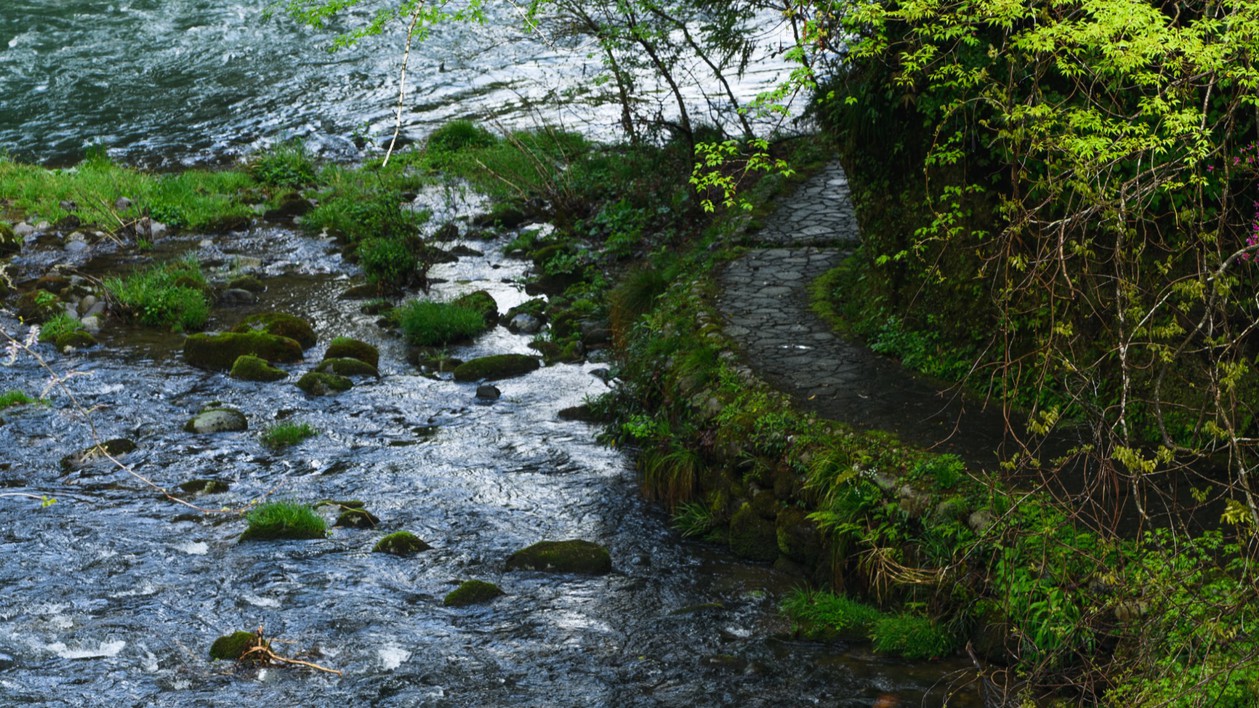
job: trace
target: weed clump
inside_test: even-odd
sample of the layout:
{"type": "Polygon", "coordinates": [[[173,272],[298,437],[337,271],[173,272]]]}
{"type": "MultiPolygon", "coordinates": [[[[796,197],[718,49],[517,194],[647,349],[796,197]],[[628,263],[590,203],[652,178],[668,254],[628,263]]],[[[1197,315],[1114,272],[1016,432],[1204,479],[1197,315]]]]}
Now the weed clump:
{"type": "Polygon", "coordinates": [[[315,184],[317,180],[316,168],[301,140],[287,140],[253,157],[248,166],[248,171],[258,182],[269,186],[293,189],[298,189],[315,184]]]}
{"type": "Polygon", "coordinates": [[[270,502],[257,507],[246,516],[248,526],[238,540],[307,539],[318,539],[326,536],[326,523],[310,506],[292,502],[270,502]]]}
{"type": "Polygon", "coordinates": [[[264,430],[262,434],[262,443],[268,447],[275,449],[295,445],[317,434],[316,430],[307,423],[294,423],[286,422],[273,425],[264,430]]]}
{"type": "Polygon", "coordinates": [[[448,303],[425,300],[414,300],[404,304],[393,311],[393,316],[407,341],[416,346],[442,346],[455,342],[472,338],[486,330],[486,322],[482,312],[472,308],[448,303]]]}
{"type": "Polygon", "coordinates": [[[210,304],[205,294],[208,286],[197,261],[192,257],[175,262],[157,265],[124,278],[108,278],[103,285],[131,317],[145,325],[171,328],[175,331],[194,331],[203,328],[210,315],[210,304]]]}
{"type": "Polygon", "coordinates": [[[14,389],[0,394],[0,410],[23,405],[28,405],[36,401],[22,391],[14,389]]]}

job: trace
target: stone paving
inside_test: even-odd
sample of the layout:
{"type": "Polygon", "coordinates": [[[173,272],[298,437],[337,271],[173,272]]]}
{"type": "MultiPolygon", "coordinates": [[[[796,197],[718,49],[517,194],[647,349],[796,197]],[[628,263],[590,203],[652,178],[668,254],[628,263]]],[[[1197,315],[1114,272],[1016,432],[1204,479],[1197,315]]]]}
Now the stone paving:
{"type": "Polygon", "coordinates": [[[898,363],[840,338],[811,310],[808,289],[812,281],[841,262],[858,243],[859,235],[846,177],[840,165],[829,166],[811,178],[778,208],[762,230],[752,235],[751,248],[740,258],[727,265],[720,275],[722,290],[717,302],[727,336],[737,343],[745,361],[759,377],[791,396],[800,408],[863,428],[891,430],[908,442],[961,455],[970,462],[989,462],[1002,441],[1003,421],[996,411],[978,411],[978,405],[967,405],[961,397],[906,372],[898,363]]]}

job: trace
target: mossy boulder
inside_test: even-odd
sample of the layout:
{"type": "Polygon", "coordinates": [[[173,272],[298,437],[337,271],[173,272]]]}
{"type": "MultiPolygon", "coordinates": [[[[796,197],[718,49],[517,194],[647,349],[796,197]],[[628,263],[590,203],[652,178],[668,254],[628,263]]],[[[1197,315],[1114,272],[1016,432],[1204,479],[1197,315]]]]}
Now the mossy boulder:
{"type": "Polygon", "coordinates": [[[469,580],[461,583],[456,589],[445,596],[443,604],[449,607],[463,607],[471,605],[487,603],[504,594],[500,588],[493,583],[477,580],[469,580]]]}
{"type": "Polygon", "coordinates": [[[288,374],[284,371],[271,365],[263,358],[248,354],[238,357],[232,366],[229,375],[234,379],[259,382],[273,382],[287,378],[288,374]]]}
{"type": "Polygon", "coordinates": [[[481,313],[487,324],[492,326],[497,320],[499,315],[497,303],[489,293],[483,290],[478,290],[453,299],[452,304],[474,310],[481,313]]]}
{"type": "Polygon", "coordinates": [[[508,570],[534,570],[551,572],[593,575],[601,575],[610,572],[612,568],[611,558],[607,549],[595,543],[583,540],[566,540],[564,541],[545,541],[537,543],[514,553],[507,559],[506,566],[508,570]]]}
{"type": "Polygon", "coordinates": [[[778,551],[784,556],[807,567],[813,567],[817,562],[821,554],[822,546],[821,538],[814,524],[808,520],[804,510],[794,507],[780,509],[776,522],[776,534],[778,551]]]}
{"type": "Polygon", "coordinates": [[[379,523],[379,519],[374,515],[362,508],[343,508],[335,521],[334,526],[362,529],[371,529],[376,527],[379,523]]]}
{"type": "Polygon", "coordinates": [[[59,350],[88,348],[99,344],[94,336],[88,332],[83,330],[70,331],[57,336],[54,343],[59,350]]]}
{"type": "Polygon", "coordinates": [[[337,337],[332,340],[327,349],[324,356],[325,360],[343,358],[355,359],[370,365],[375,369],[379,369],[379,351],[375,346],[359,340],[347,337],[337,337]]]}
{"type": "Polygon", "coordinates": [[[245,415],[237,409],[224,407],[216,407],[204,409],[185,424],[184,431],[199,434],[212,434],[226,432],[236,432],[248,430],[248,423],[245,415]]]}
{"type": "Polygon", "coordinates": [[[23,293],[17,300],[16,307],[19,318],[28,323],[41,324],[59,313],[63,312],[63,306],[59,297],[51,291],[44,289],[37,289],[23,293]]]}
{"type": "Polygon", "coordinates": [[[196,479],[182,482],[178,487],[182,493],[188,495],[195,495],[224,493],[230,490],[230,484],[224,481],[211,479],[196,479]]]}
{"type": "Polygon", "coordinates": [[[729,547],[736,556],[749,560],[767,562],[773,562],[778,556],[779,552],[777,534],[775,523],[762,517],[748,504],[743,504],[731,519],[729,529],[729,547]]]}
{"type": "Polygon", "coordinates": [[[227,283],[227,289],[244,290],[257,294],[264,292],[266,288],[262,281],[255,276],[245,275],[233,279],[227,283]]]}
{"type": "Polygon", "coordinates": [[[390,534],[380,539],[373,548],[373,552],[384,553],[401,556],[411,555],[431,549],[431,546],[409,531],[399,531],[390,534]]]}
{"type": "Polygon", "coordinates": [[[303,350],[310,348],[316,343],[317,339],[314,329],[310,322],[300,317],[285,313],[259,313],[247,317],[232,330],[238,333],[244,333],[259,331],[274,335],[290,338],[298,342],[303,350]]]}
{"type": "Polygon", "coordinates": [[[297,386],[310,396],[332,395],[350,390],[353,385],[352,381],[347,377],[335,374],[312,371],[305,374],[297,381],[297,386]]]}
{"type": "Polygon", "coordinates": [[[313,370],[318,373],[330,373],[345,377],[362,376],[379,377],[379,372],[373,365],[355,358],[326,358],[313,370]]]}
{"type": "Polygon", "coordinates": [[[264,638],[255,633],[242,630],[221,636],[212,643],[209,653],[212,660],[238,661],[244,658],[252,649],[268,647],[264,638]]]}
{"type": "Polygon", "coordinates": [[[478,358],[466,362],[454,369],[454,377],[456,381],[467,381],[496,380],[520,376],[536,370],[541,366],[537,358],[531,356],[519,354],[502,354],[478,358]]]}
{"type": "Polygon", "coordinates": [[[185,360],[191,365],[200,368],[219,371],[230,371],[238,358],[244,355],[257,356],[271,363],[288,363],[303,360],[302,345],[295,339],[259,331],[213,334],[194,334],[185,339],[183,352],[185,360]]]}

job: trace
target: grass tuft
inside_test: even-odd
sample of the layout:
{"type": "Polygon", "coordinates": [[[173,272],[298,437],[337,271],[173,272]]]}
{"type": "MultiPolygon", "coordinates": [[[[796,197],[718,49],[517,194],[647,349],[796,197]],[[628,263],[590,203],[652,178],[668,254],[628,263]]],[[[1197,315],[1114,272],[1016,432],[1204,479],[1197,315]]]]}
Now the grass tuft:
{"type": "Polygon", "coordinates": [[[240,541],[253,540],[286,539],[314,539],[323,538],[326,534],[326,523],[311,507],[303,504],[282,501],[263,504],[249,512],[246,517],[248,526],[240,537],[240,541]]]}
{"type": "Polygon", "coordinates": [[[295,445],[317,434],[316,430],[307,423],[296,423],[287,422],[275,424],[265,429],[261,436],[263,444],[274,449],[295,445]]]}
{"type": "Polygon", "coordinates": [[[209,317],[210,305],[206,293],[208,286],[196,260],[191,257],[180,261],[154,266],[125,278],[108,278],[104,284],[106,289],[133,318],[145,325],[167,327],[175,331],[194,331],[203,328],[209,317]]]}
{"type": "Polygon", "coordinates": [[[31,398],[24,392],[15,389],[0,393],[0,410],[23,405],[28,405],[36,402],[36,399],[31,398]]]}
{"type": "Polygon", "coordinates": [[[455,342],[472,338],[487,329],[485,319],[482,313],[472,308],[446,303],[427,300],[412,300],[393,310],[393,317],[401,329],[407,341],[418,346],[442,346],[455,342]]]}

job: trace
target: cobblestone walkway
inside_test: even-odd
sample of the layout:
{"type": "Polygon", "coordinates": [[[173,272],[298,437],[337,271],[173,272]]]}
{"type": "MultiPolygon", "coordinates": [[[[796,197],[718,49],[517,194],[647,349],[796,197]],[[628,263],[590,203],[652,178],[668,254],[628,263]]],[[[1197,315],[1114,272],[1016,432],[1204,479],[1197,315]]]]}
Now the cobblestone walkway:
{"type": "Polygon", "coordinates": [[[846,176],[838,164],[822,169],[785,200],[754,239],[754,246],[722,271],[718,308],[725,321],[724,332],[740,346],[743,358],[759,377],[791,396],[800,408],[863,428],[890,430],[907,442],[956,453],[969,460],[987,464],[1000,444],[1004,427],[996,412],[968,410],[959,397],[905,371],[898,363],[843,340],[811,310],[808,289],[812,281],[841,262],[858,243],[859,235],[846,176]]]}

